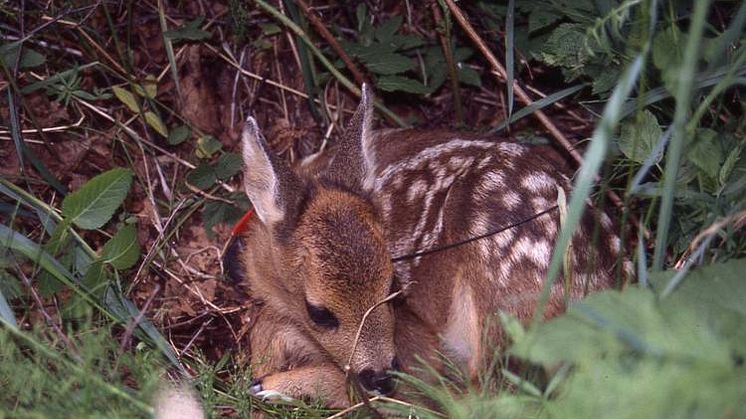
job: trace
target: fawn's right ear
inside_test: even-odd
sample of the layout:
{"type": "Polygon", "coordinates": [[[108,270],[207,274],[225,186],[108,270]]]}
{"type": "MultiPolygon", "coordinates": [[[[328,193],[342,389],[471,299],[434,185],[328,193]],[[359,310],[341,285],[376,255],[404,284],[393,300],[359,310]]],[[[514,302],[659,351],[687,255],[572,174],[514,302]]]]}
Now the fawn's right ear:
{"type": "Polygon", "coordinates": [[[271,227],[286,219],[293,210],[300,194],[301,182],[284,161],[275,157],[269,148],[254,118],[250,116],[246,122],[242,134],[242,151],[244,167],[244,185],[245,191],[253,206],[257,216],[264,224],[271,227]]]}

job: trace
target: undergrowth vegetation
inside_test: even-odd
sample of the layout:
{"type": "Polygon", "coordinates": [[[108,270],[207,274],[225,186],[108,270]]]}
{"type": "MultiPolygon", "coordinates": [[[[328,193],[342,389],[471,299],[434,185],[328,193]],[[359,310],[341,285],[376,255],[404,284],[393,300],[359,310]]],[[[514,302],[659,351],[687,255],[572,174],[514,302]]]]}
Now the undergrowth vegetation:
{"type": "MultiPolygon", "coordinates": [[[[560,418],[603,417],[746,417],[746,280],[746,123],[743,85],[746,81],[746,2],[724,0],[590,0],[378,2],[236,1],[40,2],[0,2],[0,417],[148,417],[156,388],[167,376],[193,378],[209,417],[246,416],[256,410],[283,417],[320,417],[335,414],[297,400],[273,404],[248,396],[252,378],[245,364],[246,335],[252,315],[240,285],[228,281],[219,262],[230,227],[250,206],[241,189],[238,132],[248,113],[266,122],[272,147],[292,161],[324,148],[344,126],[363,80],[371,81],[381,100],[377,105],[381,126],[464,126],[483,131],[499,131],[522,141],[556,143],[579,168],[543,294],[566,267],[564,254],[587,198],[613,209],[637,281],[587,297],[556,319],[542,322],[542,304],[529,325],[495,312],[510,340],[494,370],[485,371],[483,388],[458,388],[444,379],[435,387],[402,375],[430,402],[420,405],[378,397],[370,405],[409,417],[537,417],[560,418]]],[[[362,402],[346,414],[364,417],[372,414],[362,402]]]]}

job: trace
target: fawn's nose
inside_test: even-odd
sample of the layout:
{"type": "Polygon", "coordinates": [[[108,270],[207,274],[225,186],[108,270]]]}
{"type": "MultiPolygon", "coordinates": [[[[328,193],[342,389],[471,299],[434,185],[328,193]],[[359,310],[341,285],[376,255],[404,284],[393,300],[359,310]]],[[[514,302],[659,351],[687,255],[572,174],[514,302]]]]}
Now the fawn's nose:
{"type": "Polygon", "coordinates": [[[392,370],[398,370],[400,366],[398,359],[395,358],[393,361],[389,370],[384,370],[376,371],[370,368],[363,369],[358,375],[361,384],[367,391],[376,392],[382,395],[388,395],[392,393],[394,389],[394,383],[393,378],[388,372],[392,370]]]}

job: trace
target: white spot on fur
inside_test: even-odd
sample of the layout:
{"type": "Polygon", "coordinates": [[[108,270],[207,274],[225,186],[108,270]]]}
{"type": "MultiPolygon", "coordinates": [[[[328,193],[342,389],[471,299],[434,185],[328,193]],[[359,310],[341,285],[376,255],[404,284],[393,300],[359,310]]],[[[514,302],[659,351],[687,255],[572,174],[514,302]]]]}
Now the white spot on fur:
{"type": "Polygon", "coordinates": [[[508,190],[503,193],[501,200],[504,207],[508,210],[512,210],[516,209],[519,204],[521,203],[521,199],[519,194],[512,190],[508,190]]]}
{"type": "Polygon", "coordinates": [[[497,147],[502,153],[507,155],[511,157],[519,157],[523,154],[526,149],[526,147],[519,144],[513,143],[509,143],[499,143],[497,147]]]}
{"type": "Polygon", "coordinates": [[[556,183],[546,172],[535,172],[525,177],[521,183],[523,187],[533,192],[537,192],[549,189],[554,187],[556,183]]]}

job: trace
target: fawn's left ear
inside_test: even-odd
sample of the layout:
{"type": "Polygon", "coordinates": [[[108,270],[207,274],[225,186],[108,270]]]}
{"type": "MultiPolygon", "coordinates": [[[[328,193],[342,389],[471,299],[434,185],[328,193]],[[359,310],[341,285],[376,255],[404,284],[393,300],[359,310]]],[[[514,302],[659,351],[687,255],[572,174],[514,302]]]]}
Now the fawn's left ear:
{"type": "Polygon", "coordinates": [[[292,171],[285,162],[273,155],[268,146],[254,118],[249,117],[246,122],[242,134],[242,152],[244,164],[244,188],[248,197],[251,201],[257,216],[267,227],[275,227],[280,223],[288,221],[297,211],[299,202],[303,195],[303,184],[292,171]]]}
{"type": "Polygon", "coordinates": [[[372,137],[371,129],[373,116],[373,100],[372,93],[366,83],[361,86],[361,100],[355,113],[349,122],[337,148],[335,156],[326,175],[331,179],[347,186],[354,190],[368,192],[372,190],[374,178],[373,173],[375,165],[375,154],[371,143],[372,137]]]}

